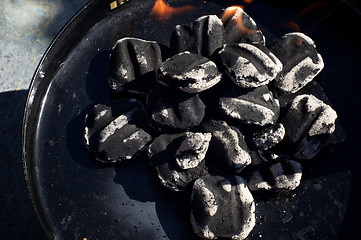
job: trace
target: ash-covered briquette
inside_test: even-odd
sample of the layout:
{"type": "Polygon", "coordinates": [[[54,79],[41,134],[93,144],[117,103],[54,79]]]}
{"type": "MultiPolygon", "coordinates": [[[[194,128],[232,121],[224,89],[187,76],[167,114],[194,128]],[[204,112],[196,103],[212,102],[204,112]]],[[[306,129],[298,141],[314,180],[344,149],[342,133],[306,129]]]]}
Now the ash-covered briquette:
{"type": "Polygon", "coordinates": [[[317,53],[316,46],[311,38],[302,33],[295,32],[293,33],[289,33],[283,36],[270,45],[269,48],[272,53],[277,56],[283,65],[283,69],[272,83],[272,86],[281,93],[294,93],[303,87],[308,83],[323,69],[324,65],[323,59],[319,53],[317,53]]]}
{"type": "MultiPolygon", "coordinates": [[[[188,164],[181,160],[176,158],[181,156],[181,154],[184,142],[192,133],[182,133],[180,134],[164,134],[156,138],[151,144],[148,149],[148,155],[152,164],[156,168],[157,177],[162,185],[168,189],[174,191],[184,191],[188,185],[201,176],[208,174],[208,166],[205,160],[202,156],[206,150],[205,148],[200,152],[188,152],[189,159],[188,164]],[[179,165],[184,166],[186,165],[186,169],[182,169],[179,165]]],[[[208,140],[209,135],[205,133],[200,136],[205,144],[208,140]]]]}
{"type": "Polygon", "coordinates": [[[155,85],[152,89],[147,99],[147,117],[150,124],[156,131],[166,131],[185,130],[190,129],[200,124],[205,114],[205,105],[198,94],[189,94],[176,89],[170,90],[169,88],[158,85],[155,85]]]}
{"type": "Polygon", "coordinates": [[[298,144],[295,156],[298,159],[312,159],[321,149],[326,141],[335,130],[335,122],[337,118],[337,113],[328,105],[321,100],[310,94],[303,94],[295,97],[285,115],[281,120],[286,130],[285,138],[289,140],[290,142],[298,144]]]}
{"type": "Polygon", "coordinates": [[[130,159],[143,150],[152,139],[152,137],[143,129],[147,129],[145,120],[146,112],[142,104],[134,99],[121,99],[108,104],[96,104],[91,111],[87,114],[85,122],[86,124],[84,136],[86,146],[91,155],[97,160],[104,163],[121,162],[119,161],[130,159]]]}
{"type": "MultiPolygon", "coordinates": [[[[251,91],[246,94],[241,94],[241,90],[239,93],[235,92],[236,96],[221,96],[219,102],[219,107],[221,112],[226,115],[232,118],[237,119],[245,123],[254,125],[263,126],[270,124],[275,124],[277,121],[279,116],[280,110],[279,102],[274,96],[272,92],[265,86],[261,86],[251,91]]],[[[234,95],[234,92],[229,94],[234,95]]]]}
{"type": "Polygon", "coordinates": [[[233,81],[237,85],[244,88],[253,88],[268,84],[271,81],[282,71],[282,64],[273,53],[271,53],[264,45],[257,45],[257,46],[245,43],[241,43],[239,44],[226,44],[219,53],[223,67],[226,73],[233,81]]]}
{"type": "Polygon", "coordinates": [[[198,54],[194,54],[189,52],[190,51],[187,51],[177,54],[163,62],[159,69],[157,73],[157,79],[159,83],[165,86],[172,88],[176,88],[189,93],[198,93],[210,88],[216,84],[221,80],[222,74],[218,70],[217,66],[214,62],[209,59],[198,54]]]}
{"type": "Polygon", "coordinates": [[[274,146],[280,142],[284,137],[285,133],[285,129],[283,125],[284,124],[278,123],[277,124],[266,127],[260,131],[254,133],[253,136],[252,140],[257,148],[261,150],[266,150],[273,147],[274,146]]]}
{"type": "Polygon", "coordinates": [[[249,189],[253,191],[260,190],[267,190],[288,191],[293,190],[299,186],[302,176],[302,169],[301,164],[295,161],[291,160],[270,164],[268,167],[262,167],[258,169],[253,170],[250,175],[248,179],[248,183],[249,189]]]}
{"type": "Polygon", "coordinates": [[[224,121],[211,120],[206,122],[201,125],[201,129],[212,134],[212,137],[209,145],[207,157],[213,161],[219,168],[232,173],[239,173],[243,168],[251,163],[251,158],[249,150],[243,135],[239,129],[235,127],[229,125],[224,121]]]}
{"type": "Polygon", "coordinates": [[[111,89],[118,93],[126,92],[144,95],[146,94],[152,85],[155,78],[155,70],[161,65],[162,61],[161,51],[159,45],[154,41],[148,41],[135,38],[128,37],[118,40],[113,48],[110,56],[109,67],[109,72],[108,83],[111,89]]]}
{"type": "Polygon", "coordinates": [[[194,22],[188,24],[178,25],[175,28],[172,33],[170,44],[171,49],[177,53],[188,51],[192,53],[199,54],[208,57],[212,55],[217,49],[222,47],[225,42],[225,32],[222,21],[215,15],[206,15],[196,19],[194,22]]]}
{"type": "Polygon", "coordinates": [[[196,180],[193,186],[191,197],[191,222],[194,232],[200,237],[208,239],[225,238],[242,240],[247,237],[255,225],[255,204],[254,199],[247,186],[246,182],[242,177],[233,175],[223,176],[206,175],[196,180]]]}
{"type": "Polygon", "coordinates": [[[256,22],[247,14],[244,11],[241,7],[232,6],[227,8],[222,18],[222,21],[224,25],[226,36],[226,43],[242,43],[261,44],[265,45],[265,38],[262,32],[258,28],[256,22]]]}
{"type": "Polygon", "coordinates": [[[179,148],[177,149],[175,158],[178,165],[181,169],[188,169],[196,167],[205,157],[207,152],[212,135],[211,133],[200,133],[186,132],[183,140],[179,148]]]}

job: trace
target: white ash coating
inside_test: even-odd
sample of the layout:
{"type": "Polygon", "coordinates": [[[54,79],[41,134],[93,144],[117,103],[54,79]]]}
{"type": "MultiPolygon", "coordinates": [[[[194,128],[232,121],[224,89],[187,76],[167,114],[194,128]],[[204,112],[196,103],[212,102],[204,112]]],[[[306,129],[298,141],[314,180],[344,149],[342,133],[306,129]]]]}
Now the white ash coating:
{"type": "Polygon", "coordinates": [[[311,127],[308,131],[308,136],[312,136],[324,134],[332,134],[335,129],[335,122],[337,118],[337,113],[329,105],[325,103],[321,100],[310,94],[304,94],[296,97],[292,102],[290,109],[296,111],[301,107],[308,112],[312,113],[313,112],[320,111],[313,123],[311,127]]]}
{"type": "Polygon", "coordinates": [[[273,187],[279,190],[293,190],[299,186],[302,176],[302,169],[301,164],[298,163],[298,162],[291,160],[284,162],[289,165],[292,169],[293,173],[286,174],[282,165],[280,162],[275,164],[271,165],[269,169],[273,176],[275,181],[275,186],[273,187]]]}
{"type": "Polygon", "coordinates": [[[235,98],[223,98],[223,101],[220,101],[220,107],[224,112],[224,113],[233,118],[238,119],[245,122],[249,124],[256,124],[254,125],[264,126],[268,124],[273,124],[275,120],[275,112],[270,109],[266,107],[243,99],[235,98]],[[248,118],[249,117],[244,115],[244,110],[246,109],[252,112],[257,112],[260,116],[261,114],[261,119],[258,121],[248,119],[248,118]],[[236,111],[236,109],[242,109],[242,111],[236,111]]]}
{"type": "Polygon", "coordinates": [[[261,50],[260,48],[250,44],[244,43],[239,43],[235,49],[235,45],[225,45],[223,49],[219,53],[222,59],[222,62],[225,68],[226,72],[236,85],[246,88],[250,88],[257,87],[268,84],[269,82],[273,80],[282,69],[283,65],[282,64],[275,55],[269,52],[268,54],[261,50]],[[236,60],[229,62],[229,58],[235,58],[236,56],[236,60]]]}
{"type": "MultiPolygon", "coordinates": [[[[213,132],[212,133],[212,137],[214,137],[218,139],[227,146],[231,146],[234,145],[234,150],[237,154],[235,155],[237,156],[232,159],[232,162],[235,167],[237,172],[240,172],[243,167],[250,164],[252,160],[250,155],[248,151],[247,150],[242,148],[239,143],[239,137],[236,131],[231,128],[228,127],[228,124],[226,130],[218,131],[217,130],[213,132]],[[227,132],[227,134],[224,133],[227,132]]],[[[225,122],[224,125],[226,124],[225,122]]]]}
{"type": "Polygon", "coordinates": [[[194,133],[190,132],[186,132],[185,137],[180,146],[176,152],[176,161],[178,166],[182,169],[188,169],[196,167],[205,157],[206,153],[207,152],[212,135],[211,133],[199,133],[201,132],[194,133]]]}
{"type": "MultiPolygon", "coordinates": [[[[168,59],[160,66],[157,79],[159,83],[165,86],[170,87],[174,86],[183,91],[189,93],[196,93],[204,91],[212,87],[218,83],[222,79],[222,74],[218,70],[217,65],[212,61],[202,56],[191,53],[189,51],[185,51],[177,54],[172,57],[168,59]],[[175,70],[172,64],[176,64],[181,58],[195,58],[200,63],[190,68],[184,65],[184,71],[179,72],[179,68],[175,70]]],[[[189,61],[185,64],[193,65],[193,61],[189,61]]],[[[183,63],[185,61],[182,59],[183,63]]]]}
{"type": "Polygon", "coordinates": [[[253,138],[252,139],[256,147],[262,150],[266,150],[269,149],[277,144],[284,138],[285,134],[285,129],[282,123],[277,123],[276,125],[267,127],[260,131],[253,134],[253,138]]]}
{"type": "Polygon", "coordinates": [[[321,55],[316,50],[316,45],[312,39],[304,34],[299,32],[285,34],[274,43],[270,45],[270,49],[280,60],[283,64],[284,67],[277,77],[272,83],[273,87],[282,93],[295,93],[311,81],[319,74],[324,67],[324,63],[321,55]]]}
{"type": "Polygon", "coordinates": [[[199,178],[201,179],[197,179],[194,184],[194,191],[198,191],[198,193],[202,196],[205,209],[205,212],[209,214],[210,216],[214,216],[217,211],[218,207],[218,203],[217,203],[214,195],[206,186],[203,179],[199,178]]]}
{"type": "Polygon", "coordinates": [[[119,116],[105,127],[100,133],[99,136],[99,141],[102,143],[104,143],[110,136],[114,134],[115,131],[122,128],[129,123],[130,120],[131,122],[132,116],[135,112],[139,110],[140,109],[136,108],[130,111],[125,114],[119,116]]]}

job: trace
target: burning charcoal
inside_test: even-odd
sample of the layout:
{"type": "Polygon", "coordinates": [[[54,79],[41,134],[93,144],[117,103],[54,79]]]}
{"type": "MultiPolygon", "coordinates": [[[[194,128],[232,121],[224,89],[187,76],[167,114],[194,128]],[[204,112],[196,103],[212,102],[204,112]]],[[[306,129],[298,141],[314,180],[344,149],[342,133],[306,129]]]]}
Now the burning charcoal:
{"type": "Polygon", "coordinates": [[[196,133],[192,133],[173,134],[163,134],[155,139],[148,149],[148,154],[150,159],[156,170],[158,179],[160,180],[160,183],[168,189],[174,191],[183,191],[192,182],[196,179],[204,175],[208,174],[208,167],[205,160],[201,155],[205,154],[206,149],[202,149],[201,151],[195,150],[194,151],[190,150],[187,156],[189,156],[189,160],[185,159],[186,158],[181,159],[185,149],[185,141],[192,142],[190,145],[195,145],[199,148],[203,148],[199,144],[207,142],[209,137],[208,134],[201,134],[202,141],[196,143],[189,138],[198,138],[194,135],[201,136],[196,133]],[[186,168],[186,169],[180,168],[179,163],[186,168]]]}
{"type": "Polygon", "coordinates": [[[132,93],[141,94],[143,95],[148,92],[154,78],[154,71],[162,64],[161,51],[159,45],[153,41],[145,41],[145,40],[127,37],[119,40],[113,48],[110,56],[109,71],[109,77],[108,82],[111,89],[118,93],[126,91],[132,93]]]}
{"type": "Polygon", "coordinates": [[[205,90],[213,86],[218,83],[221,79],[221,74],[218,70],[216,64],[207,58],[200,55],[191,53],[187,51],[186,52],[180,53],[168,59],[161,65],[157,75],[157,79],[160,84],[170,87],[179,89],[185,92],[192,93],[197,93],[205,90]]]}
{"type": "Polygon", "coordinates": [[[233,96],[229,97],[221,97],[220,99],[219,106],[222,113],[228,116],[242,121],[248,124],[252,124],[262,126],[269,124],[275,124],[279,116],[280,109],[278,100],[274,98],[273,93],[265,86],[257,88],[244,95],[233,96]]]}
{"type": "Polygon", "coordinates": [[[261,45],[256,46],[244,43],[238,44],[226,44],[219,53],[221,61],[226,73],[233,81],[237,85],[244,88],[250,88],[257,87],[268,84],[269,82],[273,80],[282,69],[282,64],[265,46],[261,45]]]}
{"type": "Polygon", "coordinates": [[[261,149],[262,150],[266,150],[274,146],[280,142],[284,137],[285,133],[285,129],[283,125],[279,122],[278,124],[267,127],[260,131],[253,134],[253,138],[252,139],[257,148],[261,149]]]}
{"type": "Polygon", "coordinates": [[[280,38],[269,46],[270,51],[275,54],[283,64],[283,69],[278,76],[272,83],[274,88],[281,93],[294,93],[303,87],[308,83],[323,69],[324,65],[321,55],[317,53],[315,44],[311,38],[301,33],[289,33],[280,38]]]}
{"type": "Polygon", "coordinates": [[[188,51],[208,57],[212,55],[214,51],[223,46],[225,39],[225,34],[223,24],[221,20],[215,15],[207,15],[201,17],[197,19],[193,22],[189,24],[177,25],[173,31],[170,43],[170,47],[178,53],[188,51]]]}
{"type": "Polygon", "coordinates": [[[281,121],[284,126],[286,131],[285,136],[290,142],[295,143],[299,142],[298,145],[295,156],[298,159],[311,159],[318,153],[327,139],[335,130],[335,122],[337,118],[337,113],[328,105],[314,96],[307,94],[303,94],[295,97],[284,117],[281,121]]]}
{"type": "Polygon", "coordinates": [[[254,170],[250,175],[248,181],[248,185],[251,191],[261,190],[279,190],[286,191],[293,190],[299,186],[302,175],[302,169],[301,165],[297,162],[292,160],[287,160],[289,161],[279,162],[271,165],[267,168],[261,168],[258,170],[254,170]]]}
{"type": "Polygon", "coordinates": [[[206,175],[196,180],[194,184],[191,196],[191,222],[194,232],[200,237],[208,239],[224,238],[235,239],[243,239],[247,237],[255,225],[255,203],[252,195],[248,188],[245,180],[239,176],[220,176],[206,175]]]}
{"type": "Polygon", "coordinates": [[[136,99],[122,99],[108,104],[101,104],[95,105],[93,109],[86,115],[85,142],[90,154],[94,156],[96,160],[106,163],[119,162],[123,160],[130,159],[138,153],[143,150],[146,145],[152,140],[151,136],[143,129],[146,129],[145,117],[146,113],[144,107],[136,99]]]}
{"type": "Polygon", "coordinates": [[[184,130],[192,128],[200,124],[205,114],[205,105],[197,94],[191,94],[176,90],[172,91],[168,88],[160,86],[155,86],[150,93],[147,100],[147,112],[149,121],[152,127],[157,131],[168,130],[184,130]]]}
{"type": "Polygon", "coordinates": [[[265,39],[263,34],[260,30],[259,31],[255,22],[249,15],[245,13],[241,7],[232,6],[227,8],[224,13],[222,19],[224,26],[226,34],[226,43],[244,43],[261,44],[265,44],[265,39]]]}
{"type": "Polygon", "coordinates": [[[209,145],[208,154],[209,158],[216,164],[221,168],[232,173],[238,173],[247,165],[251,164],[251,157],[243,135],[240,130],[232,126],[230,126],[224,121],[219,121],[211,120],[204,123],[201,127],[204,131],[212,133],[212,138],[209,145]]]}
{"type": "Polygon", "coordinates": [[[176,152],[176,161],[178,165],[181,169],[188,169],[196,167],[205,157],[210,141],[212,136],[211,133],[198,133],[186,132],[185,137],[180,146],[176,152]]]}

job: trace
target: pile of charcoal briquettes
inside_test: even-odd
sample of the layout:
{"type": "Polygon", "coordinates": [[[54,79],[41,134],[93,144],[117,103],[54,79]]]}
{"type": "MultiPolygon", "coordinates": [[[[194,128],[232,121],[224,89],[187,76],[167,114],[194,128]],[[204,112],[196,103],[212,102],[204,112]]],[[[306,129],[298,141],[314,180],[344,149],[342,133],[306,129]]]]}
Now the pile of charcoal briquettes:
{"type": "Polygon", "coordinates": [[[89,152],[98,162],[111,163],[130,161],[142,153],[148,157],[151,165],[155,168],[158,180],[167,190],[180,192],[190,189],[190,221],[195,234],[203,238],[212,239],[220,237],[235,239],[245,239],[255,225],[255,204],[252,191],[293,191],[300,183],[302,172],[301,162],[314,158],[321,148],[332,142],[337,114],[323,99],[311,93],[316,89],[322,89],[314,79],[324,67],[323,61],[312,39],[300,32],[289,33],[266,45],[266,39],[253,20],[240,7],[229,7],[221,19],[215,15],[202,16],[190,23],[176,26],[172,33],[169,48],[155,42],[129,37],[118,40],[112,50],[110,58],[108,84],[115,97],[113,101],[95,105],[86,116],[85,144],[89,152]]]}

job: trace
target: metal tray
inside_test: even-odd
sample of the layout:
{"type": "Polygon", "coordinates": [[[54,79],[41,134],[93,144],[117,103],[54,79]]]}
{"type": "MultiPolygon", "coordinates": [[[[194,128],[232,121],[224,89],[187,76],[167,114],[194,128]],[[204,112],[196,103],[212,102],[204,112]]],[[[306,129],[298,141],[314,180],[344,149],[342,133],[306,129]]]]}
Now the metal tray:
{"type": "Polygon", "coordinates": [[[140,158],[128,163],[111,166],[98,165],[89,157],[83,145],[84,116],[92,105],[112,98],[106,84],[108,61],[111,48],[119,38],[129,36],[158,41],[167,45],[173,28],[176,24],[187,23],[204,14],[216,14],[220,16],[225,8],[232,5],[244,5],[245,11],[257,21],[266,35],[279,37],[284,34],[298,29],[312,37],[325,62],[322,78],[324,89],[337,112],[347,137],[347,141],[323,152],[314,160],[315,164],[306,163],[308,170],[299,188],[291,193],[256,196],[257,201],[256,208],[257,224],[247,239],[344,239],[358,231],[356,217],[360,212],[360,172],[360,113],[361,41],[357,39],[361,20],[360,14],[342,1],[271,1],[177,0],[168,2],[174,7],[189,5],[195,6],[194,10],[176,14],[166,20],[154,19],[149,14],[156,0],[130,0],[111,11],[109,3],[103,0],[93,0],[70,20],[46,51],[32,79],[25,108],[22,129],[22,151],[24,175],[35,211],[48,237],[54,239],[196,239],[189,224],[188,199],[182,195],[167,192],[157,184],[145,159],[140,158]]]}

